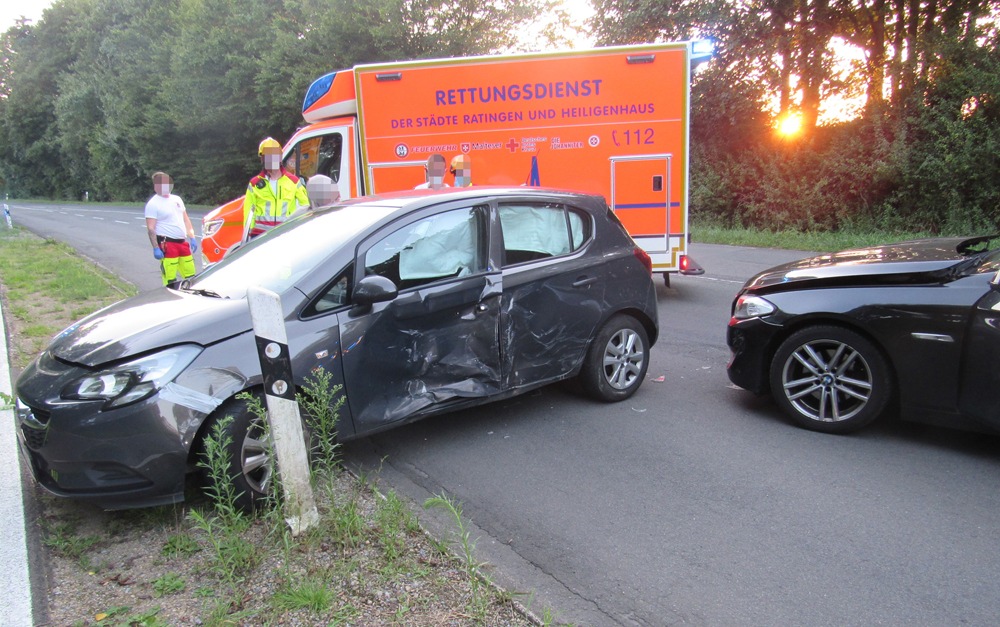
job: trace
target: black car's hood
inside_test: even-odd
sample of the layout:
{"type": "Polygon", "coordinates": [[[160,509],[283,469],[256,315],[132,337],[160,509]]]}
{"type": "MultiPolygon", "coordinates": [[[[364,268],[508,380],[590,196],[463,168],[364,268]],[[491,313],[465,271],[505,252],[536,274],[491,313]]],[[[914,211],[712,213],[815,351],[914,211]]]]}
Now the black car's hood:
{"type": "Polygon", "coordinates": [[[105,308],[72,325],[57,336],[47,350],[61,360],[87,366],[95,366],[162,347],[184,343],[208,345],[223,339],[253,329],[246,299],[224,299],[168,290],[164,288],[143,293],[105,308]]]}
{"type": "Polygon", "coordinates": [[[917,240],[876,247],[850,250],[808,258],[776,266],[754,276],[744,286],[744,290],[769,291],[778,289],[783,285],[793,285],[800,289],[807,283],[814,283],[818,286],[827,285],[891,284],[918,284],[939,281],[948,276],[952,268],[969,258],[969,248],[990,238],[937,238],[917,240]]]}

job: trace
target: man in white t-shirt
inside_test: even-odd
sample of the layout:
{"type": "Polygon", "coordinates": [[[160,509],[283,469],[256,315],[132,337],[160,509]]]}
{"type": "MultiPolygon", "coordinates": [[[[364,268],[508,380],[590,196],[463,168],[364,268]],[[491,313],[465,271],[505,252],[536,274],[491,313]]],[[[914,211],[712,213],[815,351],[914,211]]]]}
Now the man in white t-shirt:
{"type": "Polygon", "coordinates": [[[153,247],[154,258],[160,261],[163,284],[169,287],[176,285],[178,272],[183,280],[197,273],[192,255],[197,249],[197,241],[194,236],[194,230],[183,202],[179,196],[170,194],[173,186],[170,176],[162,172],[155,172],[152,177],[155,193],[147,202],[145,209],[145,218],[149,240],[153,247]]]}

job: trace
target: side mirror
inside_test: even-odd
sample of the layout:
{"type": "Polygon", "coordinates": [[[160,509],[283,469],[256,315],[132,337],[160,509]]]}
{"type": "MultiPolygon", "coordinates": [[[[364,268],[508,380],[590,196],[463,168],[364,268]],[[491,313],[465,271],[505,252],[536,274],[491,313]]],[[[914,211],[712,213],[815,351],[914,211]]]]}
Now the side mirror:
{"type": "Polygon", "coordinates": [[[398,288],[390,279],[377,275],[367,276],[360,280],[353,290],[352,299],[354,306],[349,313],[353,316],[360,315],[369,311],[374,303],[390,301],[396,298],[398,294],[398,288]]]}

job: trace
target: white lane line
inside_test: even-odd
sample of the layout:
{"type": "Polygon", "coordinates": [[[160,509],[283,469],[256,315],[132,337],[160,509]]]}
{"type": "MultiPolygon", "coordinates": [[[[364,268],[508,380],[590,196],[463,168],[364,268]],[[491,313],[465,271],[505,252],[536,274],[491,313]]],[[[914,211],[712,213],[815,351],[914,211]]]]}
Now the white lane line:
{"type": "Polygon", "coordinates": [[[122,224],[129,225],[130,223],[126,221],[118,220],[114,220],[114,222],[122,224]]]}
{"type": "Polygon", "coordinates": [[[737,284],[742,285],[746,281],[719,278],[707,276],[692,276],[690,277],[685,277],[684,276],[685,280],[690,279],[694,279],[708,281],[720,282],[737,284]]]}

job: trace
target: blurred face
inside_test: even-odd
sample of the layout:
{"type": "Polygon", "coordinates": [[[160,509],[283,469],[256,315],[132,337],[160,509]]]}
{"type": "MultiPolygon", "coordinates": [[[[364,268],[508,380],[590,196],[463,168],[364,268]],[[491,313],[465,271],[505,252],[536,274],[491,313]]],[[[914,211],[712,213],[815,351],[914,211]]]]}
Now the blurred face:
{"type": "Polygon", "coordinates": [[[280,148],[265,148],[262,156],[264,168],[270,170],[276,170],[280,168],[281,157],[280,152],[280,148]]]}
{"type": "Polygon", "coordinates": [[[159,177],[154,180],[154,189],[156,194],[166,197],[172,192],[172,180],[168,177],[159,177]]]}
{"type": "Polygon", "coordinates": [[[427,173],[427,179],[431,186],[435,187],[443,185],[445,173],[446,173],[447,165],[443,158],[437,159],[431,158],[425,166],[427,173]]]}

